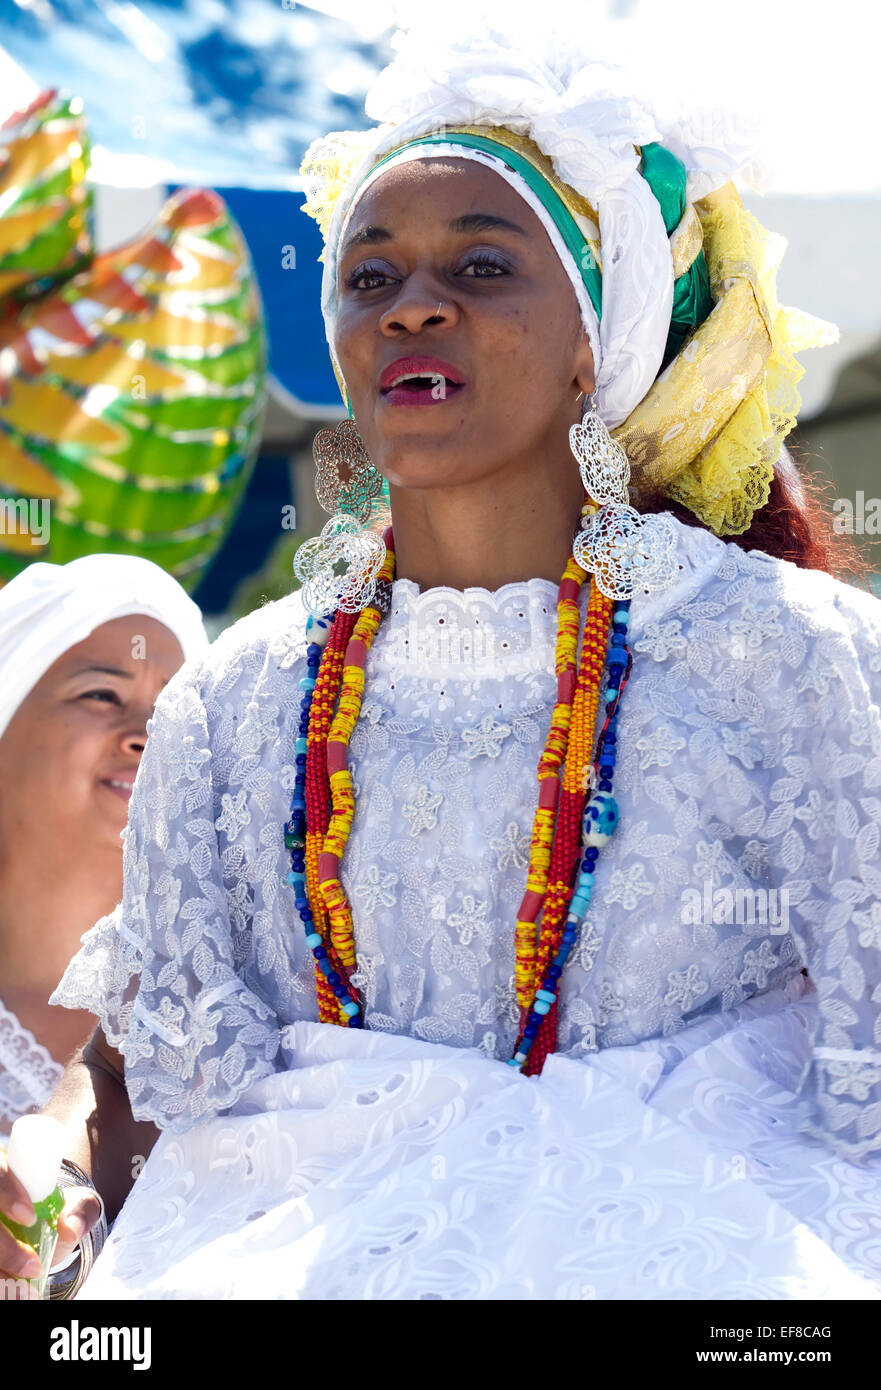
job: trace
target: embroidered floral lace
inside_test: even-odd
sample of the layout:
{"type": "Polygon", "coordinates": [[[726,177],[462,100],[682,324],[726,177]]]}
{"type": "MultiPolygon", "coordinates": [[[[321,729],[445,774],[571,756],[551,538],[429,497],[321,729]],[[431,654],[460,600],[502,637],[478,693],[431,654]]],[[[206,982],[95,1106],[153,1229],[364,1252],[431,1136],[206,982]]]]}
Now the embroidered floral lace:
{"type": "Polygon", "coordinates": [[[18,1117],[46,1103],[61,1076],[63,1069],[12,1012],[0,1000],[0,1141],[18,1117]]]}
{"type": "MultiPolygon", "coordinates": [[[[816,989],[815,1032],[799,1078],[806,1128],[852,1159],[881,1150],[881,605],[861,591],[671,520],[677,531],[679,578],[670,591],[634,597],[630,632],[635,667],[622,704],[615,785],[621,827],[600,858],[591,912],[563,981],[559,1052],[577,1060],[649,1039],[672,1056],[702,1025],[717,1037],[739,1016],[816,989]]],[[[179,1132],[233,1104],[254,1080],[293,1065],[288,1024],[318,1019],[311,961],[287,882],[283,829],[290,796],[305,647],[303,606],[296,595],[262,608],[223,633],[204,658],[183,668],[159,698],[130,808],[123,903],[86,934],[52,1001],[97,1013],[110,1042],[122,1050],[135,1116],[179,1132]]],[[[341,876],[353,904],[359,972],[370,1029],[508,1058],[515,1037],[514,920],[524,887],[539,758],[552,710],[556,583],[535,579],[498,590],[426,591],[401,578],[369,657],[363,712],[350,747],[358,806],[341,876]]]]}

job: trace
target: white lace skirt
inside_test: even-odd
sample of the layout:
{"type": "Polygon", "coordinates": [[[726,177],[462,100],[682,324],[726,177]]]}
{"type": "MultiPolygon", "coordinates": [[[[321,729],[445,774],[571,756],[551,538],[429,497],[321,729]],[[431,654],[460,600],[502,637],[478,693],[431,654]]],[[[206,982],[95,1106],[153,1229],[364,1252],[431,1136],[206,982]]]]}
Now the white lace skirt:
{"type": "Polygon", "coordinates": [[[881,1299],[881,1159],[851,1164],[802,1131],[795,1087],[807,1056],[814,999],[799,984],[662,1040],[600,1052],[580,1061],[552,1056],[538,1079],[474,1052],[393,1036],[300,1022],[285,1031],[296,1066],[254,1084],[231,1113],[181,1135],[163,1133],[130,1195],[80,1298],[532,1299],[881,1299]]]}

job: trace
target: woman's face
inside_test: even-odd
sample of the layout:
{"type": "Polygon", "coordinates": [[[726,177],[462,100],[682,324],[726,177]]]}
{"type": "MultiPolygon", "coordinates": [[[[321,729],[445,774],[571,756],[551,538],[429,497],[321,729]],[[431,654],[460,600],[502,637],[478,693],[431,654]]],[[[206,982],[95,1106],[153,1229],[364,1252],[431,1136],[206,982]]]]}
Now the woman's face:
{"type": "Polygon", "coordinates": [[[429,489],[477,482],[519,458],[539,466],[549,450],[568,452],[568,427],[582,416],[578,393],[594,389],[593,363],[574,290],[541,222],[526,202],[495,171],[469,160],[437,157],[398,166],[377,179],[357,202],[346,232],[339,261],[335,348],[367,453],[393,487],[429,489]],[[421,364],[427,378],[417,405],[410,386],[389,394],[382,374],[403,358],[419,355],[438,358],[463,385],[447,385],[445,368],[421,364]]]}
{"type": "Polygon", "coordinates": [[[65,862],[77,862],[109,851],[119,856],[132,786],[146,742],[146,724],[160,690],[184,661],[180,643],[165,626],[150,617],[135,615],[114,619],[96,628],[85,640],[70,648],[48,669],[17,710],[0,740],[0,843],[4,857],[15,852],[29,854],[33,845],[60,870],[65,862]]]}

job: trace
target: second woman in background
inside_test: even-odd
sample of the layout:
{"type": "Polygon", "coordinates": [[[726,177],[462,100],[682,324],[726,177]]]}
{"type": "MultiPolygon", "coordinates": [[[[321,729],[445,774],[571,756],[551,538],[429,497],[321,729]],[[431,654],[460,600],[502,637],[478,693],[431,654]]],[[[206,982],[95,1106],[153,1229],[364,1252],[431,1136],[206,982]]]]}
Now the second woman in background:
{"type": "Polygon", "coordinates": [[[84,933],[116,904],[122,889],[122,839],[131,791],[146,741],[146,726],[158,693],[185,660],[208,645],[199,610],[175,579],[147,559],[107,554],[84,557],[63,566],[36,562],[0,590],[0,1138],[19,1115],[46,1102],[62,1072],[61,1063],[92,1034],[94,1019],[88,1012],[51,1008],[47,1001],[84,933]]]}

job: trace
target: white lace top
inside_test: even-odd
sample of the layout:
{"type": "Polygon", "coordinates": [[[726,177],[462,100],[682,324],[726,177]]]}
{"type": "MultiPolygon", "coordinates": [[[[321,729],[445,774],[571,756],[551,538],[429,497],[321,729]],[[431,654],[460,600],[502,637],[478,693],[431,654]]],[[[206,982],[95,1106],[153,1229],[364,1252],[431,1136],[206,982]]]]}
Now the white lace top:
{"type": "MultiPolygon", "coordinates": [[[[803,987],[806,965],[819,997],[817,1033],[802,1085],[811,1127],[853,1158],[881,1147],[881,603],[851,587],[673,521],[679,540],[680,580],[667,592],[633,598],[630,635],[635,665],[621,705],[615,785],[621,826],[600,857],[589,918],[562,982],[560,1051],[572,1057],[672,1034],[803,987]]],[[[181,668],[157,703],[130,808],[122,905],[88,932],[51,1001],[98,1013],[109,1040],[122,1050],[135,1116],[178,1131],[231,1106],[255,1078],[289,1066],[283,1027],[318,1017],[311,959],[288,883],[283,834],[293,780],[305,647],[303,607],[297,595],[262,607],[223,633],[205,656],[181,668]]],[[[359,969],[369,1028],[509,1057],[515,1037],[514,920],[524,889],[539,762],[553,705],[556,583],[539,580],[462,592],[398,581],[368,660],[363,712],[350,747],[358,806],[341,876],[353,905],[359,969]]]]}
{"type": "Polygon", "coordinates": [[[0,1001],[0,1143],[8,1134],[14,1121],[20,1116],[46,1104],[64,1069],[37,1040],[31,1031],[23,1025],[15,1014],[0,1001]]]}

